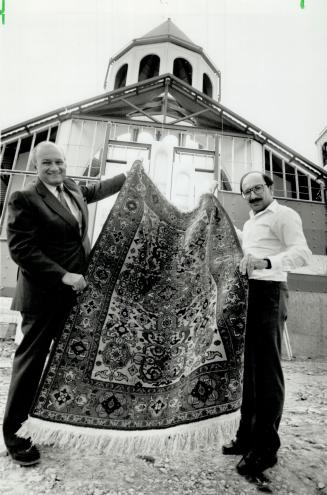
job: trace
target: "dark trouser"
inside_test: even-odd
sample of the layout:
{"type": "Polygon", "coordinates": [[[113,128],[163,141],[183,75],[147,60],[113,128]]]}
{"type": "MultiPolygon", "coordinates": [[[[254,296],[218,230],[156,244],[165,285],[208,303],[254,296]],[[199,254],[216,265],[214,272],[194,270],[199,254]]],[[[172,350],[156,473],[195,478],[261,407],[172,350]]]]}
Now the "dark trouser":
{"type": "Polygon", "coordinates": [[[39,314],[34,314],[22,313],[22,328],[23,338],[17,349],[14,357],[12,373],[3,423],[3,431],[5,444],[10,449],[24,447],[29,443],[25,440],[17,437],[15,434],[27,417],[35,396],[47,356],[52,340],[56,338],[61,332],[73,302],[68,298],[66,302],[60,301],[52,301],[52,307],[44,308],[39,314]]]}
{"type": "Polygon", "coordinates": [[[278,431],[279,424],[281,419],[284,401],[284,381],[281,363],[281,348],[284,325],[287,315],[287,307],[288,293],[287,284],[282,282],[250,280],[245,344],[243,394],[241,410],[241,419],[237,437],[241,442],[260,453],[276,453],[280,446],[278,431]]]}

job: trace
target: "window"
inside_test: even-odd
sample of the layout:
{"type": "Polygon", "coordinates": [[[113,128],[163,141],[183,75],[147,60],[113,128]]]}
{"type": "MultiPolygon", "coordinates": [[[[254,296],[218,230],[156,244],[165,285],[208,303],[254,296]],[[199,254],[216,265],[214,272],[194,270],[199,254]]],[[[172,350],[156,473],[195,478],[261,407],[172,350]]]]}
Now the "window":
{"type": "Polygon", "coordinates": [[[288,198],[297,199],[296,182],[295,169],[290,165],[289,164],[285,164],[285,172],[286,192],[286,197],[288,198]]]}
{"type": "Polygon", "coordinates": [[[137,142],[138,140],[139,133],[139,129],[137,128],[133,128],[132,131],[133,131],[132,134],[132,140],[133,142],[137,142]]]}
{"type": "Polygon", "coordinates": [[[323,200],[322,190],[322,186],[317,182],[312,179],[310,180],[311,184],[312,201],[317,201],[322,202],[323,200]]]}
{"type": "Polygon", "coordinates": [[[118,71],[116,75],[114,87],[114,89],[119,89],[117,88],[125,87],[126,85],[127,76],[128,64],[124,64],[118,71]]]}
{"type": "Polygon", "coordinates": [[[171,182],[169,198],[177,207],[183,211],[191,210],[198,202],[201,195],[208,192],[211,183],[214,175],[214,152],[188,151],[181,149],[175,148],[173,164],[173,173],[171,182]]]}
{"type": "Polygon", "coordinates": [[[274,153],[270,149],[264,148],[265,169],[265,173],[274,179],[274,196],[309,201],[315,201],[322,202],[323,200],[321,184],[313,179],[307,174],[291,164],[284,161],[281,157],[274,153]]]}
{"type": "Polygon", "coordinates": [[[192,84],[192,67],[191,65],[186,59],[182,58],[177,58],[174,60],[173,69],[173,74],[180,79],[190,85],[192,84]]]}
{"type": "Polygon", "coordinates": [[[221,185],[221,189],[227,191],[232,191],[232,187],[231,186],[230,181],[227,176],[227,175],[224,170],[221,170],[220,176],[221,185]]]}
{"type": "Polygon", "coordinates": [[[274,194],[278,197],[284,197],[285,195],[283,179],[283,163],[282,159],[277,156],[273,154],[272,157],[272,166],[274,186],[274,194]]]}
{"type": "Polygon", "coordinates": [[[221,177],[221,183],[224,190],[230,190],[239,193],[239,188],[240,180],[244,174],[252,169],[252,163],[251,140],[223,135],[225,136],[219,136],[219,141],[217,144],[217,152],[219,155],[220,167],[224,169],[226,177],[221,177]],[[233,189],[226,189],[228,183],[231,188],[233,189]],[[225,180],[227,176],[227,181],[225,180]]]}
{"type": "Polygon", "coordinates": [[[139,69],[138,81],[142,81],[150,78],[158,76],[159,73],[160,59],[157,55],[151,54],[153,55],[148,55],[142,58],[139,69]]]}
{"type": "Polygon", "coordinates": [[[264,153],[265,167],[265,174],[271,177],[272,176],[271,167],[270,159],[271,153],[268,149],[264,149],[264,153]]]}
{"type": "Polygon", "coordinates": [[[309,200],[310,199],[309,194],[309,177],[304,174],[298,170],[297,172],[298,178],[299,195],[299,199],[305,200],[309,200]]]}
{"type": "Polygon", "coordinates": [[[207,95],[212,98],[212,91],[213,93],[212,87],[212,83],[209,77],[205,72],[203,75],[203,93],[207,95]]]}

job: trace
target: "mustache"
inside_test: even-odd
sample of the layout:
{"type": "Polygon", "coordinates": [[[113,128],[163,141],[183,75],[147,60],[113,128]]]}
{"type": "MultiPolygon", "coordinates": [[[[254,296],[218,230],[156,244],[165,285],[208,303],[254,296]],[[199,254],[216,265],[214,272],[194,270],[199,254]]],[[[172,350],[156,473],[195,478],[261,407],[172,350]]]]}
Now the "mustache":
{"type": "Polygon", "coordinates": [[[252,199],[254,200],[249,200],[250,205],[251,204],[254,204],[259,202],[262,200],[260,199],[252,199]]]}

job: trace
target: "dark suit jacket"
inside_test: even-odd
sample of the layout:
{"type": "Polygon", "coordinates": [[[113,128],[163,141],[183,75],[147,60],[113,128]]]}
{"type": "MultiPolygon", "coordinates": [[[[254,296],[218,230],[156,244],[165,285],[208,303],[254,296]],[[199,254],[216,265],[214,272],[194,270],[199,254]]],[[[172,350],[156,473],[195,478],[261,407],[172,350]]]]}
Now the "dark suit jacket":
{"type": "Polygon", "coordinates": [[[125,174],[120,174],[111,179],[104,180],[98,183],[80,187],[71,179],[65,179],[64,185],[74,199],[82,214],[82,235],[80,235],[78,223],[72,214],[68,212],[40,180],[25,190],[14,192],[10,198],[8,208],[8,225],[7,229],[9,250],[12,258],[19,266],[16,290],[11,309],[29,313],[36,313],[48,304],[60,303],[62,297],[73,297],[73,292],[70,287],[62,283],[62,277],[67,272],[84,274],[86,269],[88,255],[90,251],[90,243],[87,235],[88,223],[88,213],[87,204],[103,199],[119,191],[125,180],[125,174]]]}

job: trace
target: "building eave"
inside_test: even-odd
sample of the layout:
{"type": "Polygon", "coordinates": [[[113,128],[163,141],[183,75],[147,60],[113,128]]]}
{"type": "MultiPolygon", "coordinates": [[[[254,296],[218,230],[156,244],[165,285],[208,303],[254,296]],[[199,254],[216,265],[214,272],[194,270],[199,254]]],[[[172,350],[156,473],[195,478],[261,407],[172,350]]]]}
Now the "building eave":
{"type": "Polygon", "coordinates": [[[199,126],[223,133],[225,128],[227,132],[235,131],[251,138],[286,156],[288,161],[311,172],[317,178],[327,180],[327,171],[298,153],[258,127],[218,102],[192,87],[171,74],[166,74],[95,96],[41,115],[2,130],[1,136],[3,141],[8,141],[20,137],[28,136],[37,128],[66,120],[80,114],[96,115],[99,120],[102,114],[105,120],[112,119],[130,111],[129,105],[137,104],[140,108],[151,97],[158,96],[164,91],[165,87],[169,87],[169,92],[183,108],[187,108],[190,114],[194,113],[202,113],[199,117],[199,126]]]}

